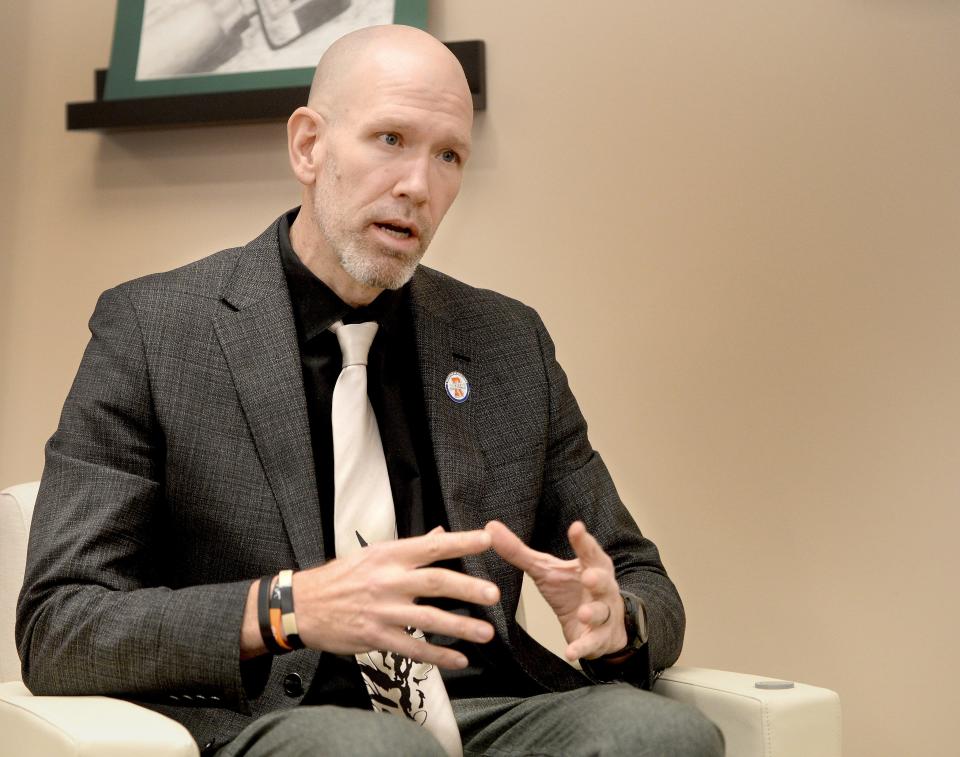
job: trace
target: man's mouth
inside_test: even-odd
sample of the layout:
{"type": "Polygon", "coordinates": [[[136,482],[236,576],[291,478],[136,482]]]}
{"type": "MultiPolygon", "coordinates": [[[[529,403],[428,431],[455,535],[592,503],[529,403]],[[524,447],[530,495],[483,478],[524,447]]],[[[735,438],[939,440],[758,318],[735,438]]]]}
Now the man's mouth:
{"type": "Polygon", "coordinates": [[[397,223],[385,222],[375,222],[374,225],[384,231],[389,235],[397,239],[408,239],[416,235],[416,228],[397,223]]]}

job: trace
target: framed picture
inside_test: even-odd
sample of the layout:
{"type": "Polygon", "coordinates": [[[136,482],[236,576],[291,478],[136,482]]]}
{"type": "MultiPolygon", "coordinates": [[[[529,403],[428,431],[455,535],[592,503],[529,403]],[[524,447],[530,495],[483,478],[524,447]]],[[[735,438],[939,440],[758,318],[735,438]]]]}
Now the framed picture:
{"type": "Polygon", "coordinates": [[[104,91],[105,101],[173,95],[309,86],[317,60],[333,41],[352,30],[377,24],[398,23],[426,29],[428,0],[118,0],[111,58],[104,91]]]}

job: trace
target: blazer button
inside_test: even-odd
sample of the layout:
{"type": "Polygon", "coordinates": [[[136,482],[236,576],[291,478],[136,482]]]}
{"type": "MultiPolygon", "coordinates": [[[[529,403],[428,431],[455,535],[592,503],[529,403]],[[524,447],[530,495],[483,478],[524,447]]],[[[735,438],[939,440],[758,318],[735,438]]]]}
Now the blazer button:
{"type": "Polygon", "coordinates": [[[301,696],[304,692],[302,678],[298,673],[288,673],[283,680],[283,688],[286,695],[292,698],[301,696]]]}

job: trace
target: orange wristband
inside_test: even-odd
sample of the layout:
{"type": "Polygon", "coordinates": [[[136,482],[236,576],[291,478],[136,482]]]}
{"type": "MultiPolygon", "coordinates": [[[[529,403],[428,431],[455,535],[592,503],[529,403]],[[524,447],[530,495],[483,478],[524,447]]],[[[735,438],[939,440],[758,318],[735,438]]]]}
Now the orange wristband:
{"type": "Polygon", "coordinates": [[[288,642],[286,636],[283,631],[282,616],[282,612],[276,587],[275,585],[271,587],[269,615],[271,628],[274,639],[281,648],[285,651],[292,651],[293,647],[288,642]]]}

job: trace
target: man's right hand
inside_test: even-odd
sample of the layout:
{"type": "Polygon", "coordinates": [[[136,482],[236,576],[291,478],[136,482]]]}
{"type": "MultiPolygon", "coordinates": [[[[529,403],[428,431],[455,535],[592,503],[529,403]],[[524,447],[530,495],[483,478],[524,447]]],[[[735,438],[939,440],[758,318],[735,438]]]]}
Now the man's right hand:
{"type": "MultiPolygon", "coordinates": [[[[482,643],[490,640],[495,632],[488,622],[415,603],[414,599],[443,597],[488,606],[499,601],[499,589],[494,583],[447,569],[430,567],[432,563],[479,553],[491,547],[491,535],[484,531],[445,532],[438,528],[427,535],[374,544],[315,568],[296,572],[293,577],[293,595],[299,635],[306,647],[341,654],[352,654],[375,650],[391,651],[413,659],[448,668],[463,668],[469,663],[462,653],[410,637],[405,628],[414,627],[426,632],[482,643]]],[[[240,657],[250,657],[265,651],[256,626],[256,582],[248,595],[240,657]]]]}

